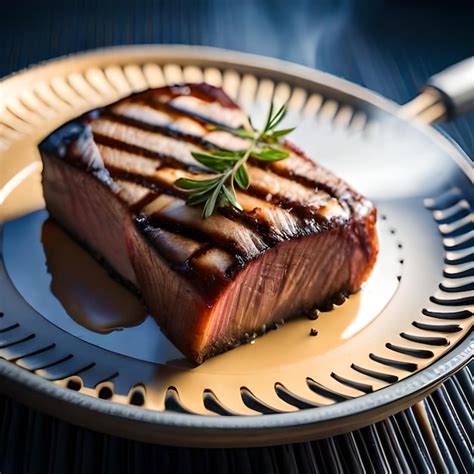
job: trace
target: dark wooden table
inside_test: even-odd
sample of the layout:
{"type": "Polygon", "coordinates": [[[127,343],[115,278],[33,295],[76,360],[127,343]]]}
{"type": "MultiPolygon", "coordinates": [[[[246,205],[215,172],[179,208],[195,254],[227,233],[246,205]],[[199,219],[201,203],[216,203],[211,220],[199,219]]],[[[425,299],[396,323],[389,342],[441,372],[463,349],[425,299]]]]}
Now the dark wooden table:
{"type": "MultiPolygon", "coordinates": [[[[430,75],[474,53],[474,1],[462,1],[314,0],[165,0],[161,1],[99,0],[44,1],[2,0],[0,6],[0,77],[37,62],[78,51],[104,46],[140,43],[176,43],[209,45],[276,57],[318,68],[359,83],[401,103],[409,100],[430,75]]],[[[471,470],[469,437],[472,426],[466,401],[472,392],[472,374],[466,369],[423,402],[430,421],[425,427],[416,409],[411,409],[377,425],[344,436],[317,442],[261,449],[207,450],[168,448],[127,441],[80,429],[28,409],[5,397],[0,397],[0,470],[1,474],[47,472],[62,473],[123,472],[187,472],[252,473],[275,472],[467,472],[471,470]]],[[[472,157],[474,153],[473,139],[474,117],[472,113],[442,127],[472,157]]]]}

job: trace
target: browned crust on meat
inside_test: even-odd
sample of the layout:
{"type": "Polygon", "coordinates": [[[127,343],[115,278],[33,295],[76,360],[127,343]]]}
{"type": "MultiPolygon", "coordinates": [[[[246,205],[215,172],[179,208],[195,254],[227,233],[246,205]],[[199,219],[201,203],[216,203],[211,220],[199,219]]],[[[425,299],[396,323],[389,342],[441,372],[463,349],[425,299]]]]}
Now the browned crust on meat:
{"type": "MultiPolygon", "coordinates": [[[[201,344],[212,330],[211,322],[223,298],[227,298],[236,279],[243,278],[250,263],[267,253],[267,258],[301,239],[310,239],[319,235],[343,235],[348,246],[363,254],[358,261],[359,268],[347,268],[350,274],[344,287],[337,290],[349,293],[357,291],[370,274],[379,249],[375,227],[376,213],[374,206],[342,180],[310,159],[289,141],[284,145],[291,155],[287,160],[267,165],[252,161],[248,165],[252,179],[250,189],[239,191],[244,207],[243,213],[223,206],[216,215],[205,221],[199,217],[199,210],[184,205],[185,194],[173,185],[175,177],[208,174],[191,156],[191,151],[222,148],[213,135],[220,119],[236,125],[244,119],[237,105],[221,90],[205,84],[187,84],[145,91],[131,96],[101,110],[91,112],[56,131],[39,146],[44,160],[57,159],[67,168],[71,166],[94,176],[108,192],[112,193],[127,210],[133,222],[133,230],[128,229],[126,238],[129,243],[131,232],[140,236],[140,246],[156,253],[156,259],[189,283],[191,290],[203,304],[189,317],[192,322],[192,334],[178,335],[179,325],[175,328],[162,316],[159,323],[173,341],[181,340],[179,347],[189,357],[198,362],[236,342],[239,335],[229,333],[228,339],[206,346],[201,344]],[[164,235],[173,241],[174,248],[165,248],[157,235],[164,235]],[[187,258],[180,259],[180,251],[187,258]]],[[[153,295],[148,295],[148,301],[154,315],[164,309],[149,300],[153,295]]],[[[291,307],[292,316],[305,308],[291,307]]],[[[58,220],[65,220],[56,212],[58,220]]],[[[322,300],[311,304],[323,304],[322,300]]]]}

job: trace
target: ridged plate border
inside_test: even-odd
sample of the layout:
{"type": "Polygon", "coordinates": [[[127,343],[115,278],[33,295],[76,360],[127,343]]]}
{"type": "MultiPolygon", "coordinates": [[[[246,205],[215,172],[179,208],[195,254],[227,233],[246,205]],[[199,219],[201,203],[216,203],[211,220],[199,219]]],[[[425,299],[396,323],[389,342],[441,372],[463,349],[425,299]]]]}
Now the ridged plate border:
{"type": "MultiPolygon", "coordinates": [[[[434,215],[436,219],[437,214],[438,216],[437,220],[443,221],[443,219],[447,216],[442,213],[447,211],[449,215],[454,215],[456,208],[462,200],[460,196],[456,202],[449,201],[453,196],[456,197],[456,191],[447,196],[442,197],[441,200],[437,199],[431,202],[427,202],[427,206],[433,208],[434,213],[438,212],[439,213],[434,215]],[[440,208],[436,206],[442,206],[440,208]]],[[[24,124],[20,124],[20,127],[16,122],[14,118],[13,119],[13,125],[11,122],[11,117],[9,123],[4,123],[3,134],[4,140],[3,145],[8,147],[8,141],[11,140],[15,141],[17,138],[21,140],[22,133],[27,135],[30,131],[24,128],[24,124]],[[7,130],[4,129],[6,125],[7,130]],[[21,129],[23,126],[23,130],[21,129]]],[[[460,223],[456,221],[448,224],[441,224],[440,229],[442,233],[447,234],[447,239],[452,235],[459,235],[459,229],[464,226],[465,222],[461,220],[460,223]]],[[[434,337],[430,337],[430,341],[425,340],[421,340],[420,337],[415,335],[415,341],[412,336],[414,335],[406,334],[404,335],[407,337],[401,336],[410,341],[423,344],[434,345],[440,345],[442,341],[438,338],[434,337]],[[418,341],[416,339],[418,337],[418,341]]],[[[363,384],[361,385],[356,382],[355,387],[358,390],[365,393],[371,391],[371,388],[365,384],[365,387],[363,384]]],[[[310,72],[317,76],[321,73],[315,73],[314,71],[310,71],[305,68],[302,68],[298,66],[291,66],[285,65],[286,72],[288,71],[288,67],[296,69],[300,69],[307,74],[310,72]]],[[[448,240],[447,241],[445,247],[448,247],[447,250],[456,250],[456,241],[453,242],[448,240]]],[[[351,380],[346,380],[342,378],[338,381],[343,384],[354,387],[354,385],[351,380]]],[[[251,62],[255,58],[238,55],[236,55],[241,57],[240,61],[243,63],[247,60],[247,62],[251,62]]],[[[351,93],[356,92],[367,94],[368,92],[364,90],[351,85],[349,86],[356,89],[354,91],[350,91],[351,93]]],[[[388,360],[377,360],[375,361],[389,366],[393,365],[392,361],[388,360]]],[[[461,155],[458,151],[457,155],[457,159],[459,163],[466,163],[464,157],[460,156],[461,155]]],[[[327,80],[330,78],[332,84],[337,80],[331,77],[326,75],[321,75],[324,77],[318,77],[320,80],[324,78],[327,80]]],[[[400,352],[400,346],[392,345],[389,349],[396,352],[400,352]]],[[[447,303],[442,301],[438,298],[438,300],[431,301],[437,305],[444,305],[447,303]]],[[[290,416],[288,415],[268,415],[264,417],[259,417],[259,419],[268,417],[272,418],[282,416],[290,416]]],[[[351,367],[356,371],[360,373],[360,369],[364,370],[364,367],[351,367]]],[[[384,100],[379,98],[374,95],[374,97],[372,97],[372,101],[382,101],[384,100]]],[[[342,403],[338,403],[337,405],[345,405],[356,400],[350,400],[342,403]]],[[[425,331],[433,330],[426,327],[417,327],[417,329],[421,329],[425,331]]],[[[282,63],[272,60],[268,60],[269,63],[277,63],[281,67],[282,63]]],[[[316,411],[312,409],[301,410],[306,413],[316,411]]],[[[413,380],[414,377],[420,375],[425,371],[423,371],[418,374],[409,378],[408,380],[413,380]]],[[[343,81],[339,80],[341,82],[340,86],[344,85],[348,88],[348,84],[343,81]]],[[[407,366],[401,369],[404,370],[408,370],[409,372],[413,371],[407,366]]],[[[393,111],[393,104],[387,103],[384,105],[388,105],[393,111]]],[[[330,407],[324,407],[324,410],[321,408],[315,409],[320,411],[325,410],[330,407]]],[[[444,146],[446,147],[450,143],[445,140],[444,146]]],[[[230,421],[225,423],[230,426],[234,424],[230,421]]],[[[179,417],[187,415],[176,414],[172,414],[179,417]]],[[[446,279],[452,277],[452,275],[445,275],[446,279]]],[[[364,375],[373,376],[374,374],[367,373],[364,375]]],[[[110,406],[110,403],[97,400],[100,403],[108,403],[110,406]]],[[[465,344],[464,344],[455,349],[463,348],[465,344]]],[[[367,395],[363,397],[362,396],[361,400],[369,397],[367,395]]],[[[209,49],[202,52],[204,53],[209,53],[209,49]]],[[[394,386],[398,386],[403,382],[399,382],[394,386]]],[[[426,356],[420,356],[418,352],[418,357],[424,358],[426,356]]],[[[387,388],[382,391],[385,392],[390,389],[387,388]]],[[[124,51],[124,56],[127,55],[127,51],[124,51]]],[[[453,155],[453,147],[451,150],[451,155],[453,155]]],[[[224,53],[228,57],[230,53],[224,53]]],[[[236,417],[232,417],[232,421],[236,419],[236,417]]],[[[162,413],[162,415],[169,415],[166,413],[162,413]]],[[[230,56],[234,55],[236,53],[231,53],[230,56]]],[[[175,48],[171,48],[171,50],[175,51],[175,48]]],[[[138,50],[136,54],[141,54],[138,50]]],[[[213,424],[210,418],[210,424],[213,424]]],[[[54,66],[53,62],[50,66],[54,66]]],[[[13,117],[17,114],[13,113],[13,117]]],[[[455,351],[451,350],[451,354],[455,351]]],[[[394,382],[397,380],[393,380],[390,382],[394,382]]],[[[91,104],[88,104],[89,109],[91,104]]],[[[434,317],[428,314],[427,316],[434,317]]],[[[464,353],[462,350],[460,354],[464,353]]],[[[318,431],[313,429],[314,432],[318,431]]],[[[4,332],[10,332],[5,330],[4,332]]],[[[383,373],[378,375],[384,375],[383,373]]],[[[152,413],[147,411],[146,413],[152,413]]],[[[130,50],[128,52],[130,55],[130,50]]],[[[391,381],[385,380],[387,382],[391,381]]],[[[177,444],[182,444],[178,442],[177,444]]],[[[297,413],[292,414],[296,415],[297,413]]],[[[57,87],[61,87],[60,85],[57,87]]],[[[18,115],[16,118],[18,119],[18,115]]],[[[467,346],[465,349],[467,350],[467,346]]],[[[133,78],[133,71],[132,76],[133,78]]],[[[439,135],[438,138],[439,141],[439,135]]],[[[228,420],[230,419],[226,418],[228,420]]]]}

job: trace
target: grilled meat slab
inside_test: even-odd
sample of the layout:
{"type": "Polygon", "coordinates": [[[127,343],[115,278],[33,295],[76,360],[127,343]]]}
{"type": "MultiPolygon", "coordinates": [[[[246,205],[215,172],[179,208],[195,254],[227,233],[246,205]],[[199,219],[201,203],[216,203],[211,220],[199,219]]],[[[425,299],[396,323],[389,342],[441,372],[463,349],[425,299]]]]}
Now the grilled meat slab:
{"type": "Polygon", "coordinates": [[[247,117],[223,91],[205,84],[190,84],[150,90],[133,95],[101,110],[91,112],[57,130],[41,143],[40,150],[43,161],[43,190],[48,211],[65,229],[97,256],[105,260],[123,280],[136,287],[161,328],[173,343],[190,359],[198,363],[231,347],[263,326],[296,316],[329,302],[342,292],[355,293],[368,277],[374,264],[378,248],[375,226],[376,212],[372,204],[334,175],[305,156],[300,150],[286,142],[290,158],[262,166],[261,162],[249,162],[250,189],[236,192],[243,211],[222,207],[209,219],[201,218],[201,209],[186,206],[184,193],[173,184],[180,177],[207,177],[209,172],[192,157],[191,152],[218,148],[243,149],[247,142],[220,127],[239,128],[247,117]]]}

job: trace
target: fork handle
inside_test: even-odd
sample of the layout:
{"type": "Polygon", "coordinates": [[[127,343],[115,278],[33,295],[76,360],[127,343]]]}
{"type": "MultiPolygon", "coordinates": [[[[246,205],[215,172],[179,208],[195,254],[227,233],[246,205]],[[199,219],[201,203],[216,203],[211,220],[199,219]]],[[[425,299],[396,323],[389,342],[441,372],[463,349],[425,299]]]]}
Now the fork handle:
{"type": "Polygon", "coordinates": [[[402,107],[402,114],[407,117],[417,117],[426,122],[431,123],[437,121],[450,120],[467,112],[474,109],[474,57],[470,57],[448,68],[433,76],[429,79],[419,95],[402,107]]]}
{"type": "Polygon", "coordinates": [[[461,115],[473,109],[474,109],[474,56],[458,63],[431,77],[428,81],[425,89],[431,88],[439,94],[442,101],[446,106],[448,118],[461,115]]]}

